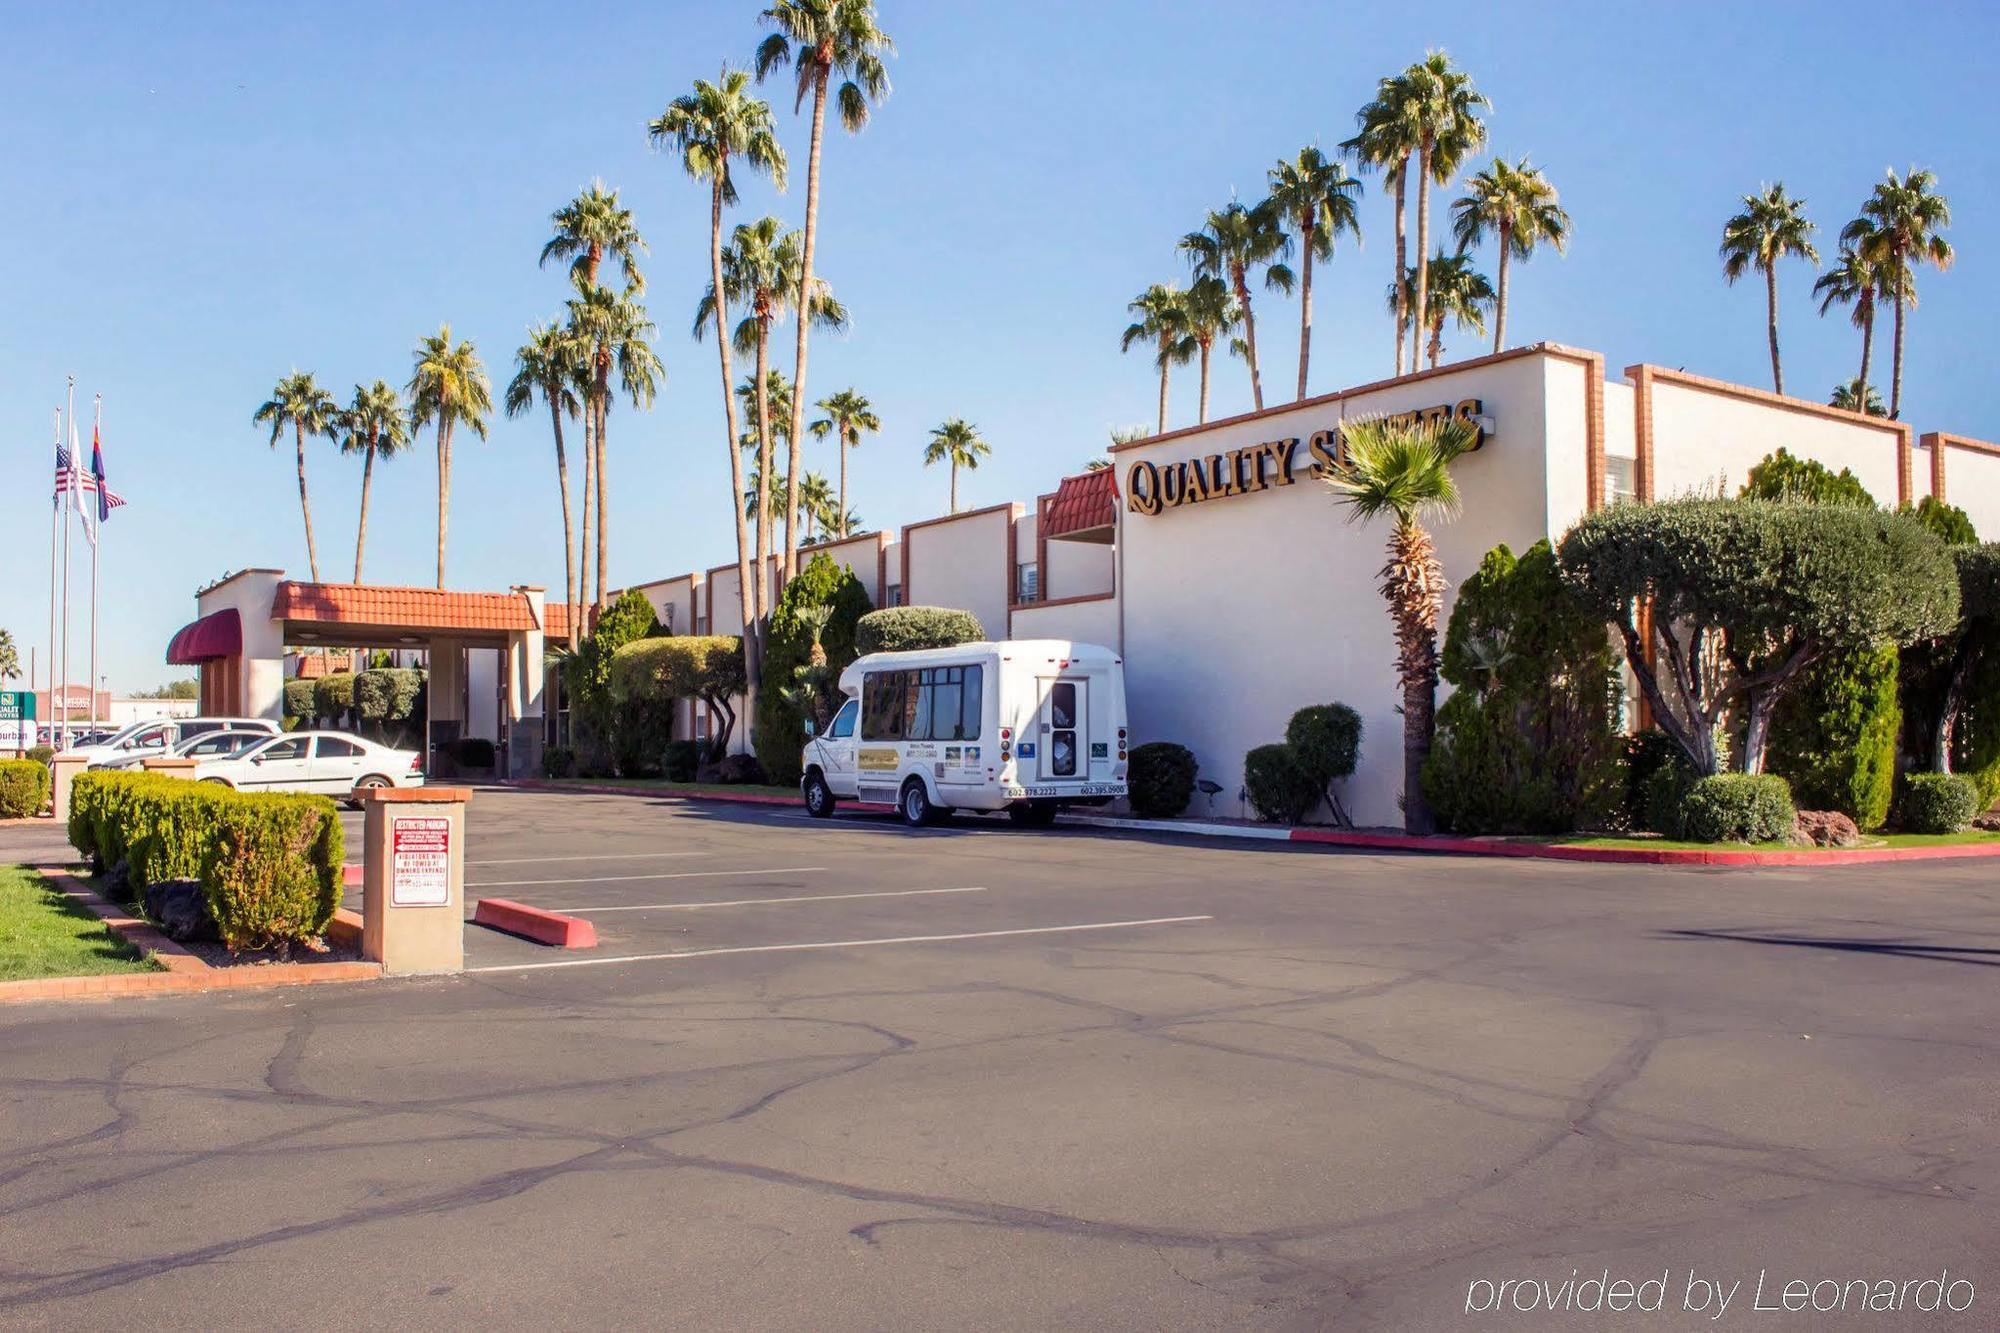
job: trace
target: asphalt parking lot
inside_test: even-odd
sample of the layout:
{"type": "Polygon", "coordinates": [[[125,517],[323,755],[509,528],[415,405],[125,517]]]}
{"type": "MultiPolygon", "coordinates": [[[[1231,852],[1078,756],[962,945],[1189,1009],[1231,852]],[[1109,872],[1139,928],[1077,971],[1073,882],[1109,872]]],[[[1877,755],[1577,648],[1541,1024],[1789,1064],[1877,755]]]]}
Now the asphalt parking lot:
{"type": "MultiPolygon", "coordinates": [[[[1996,1326],[2000,1224],[2000,880],[1987,861],[1833,870],[1701,871],[1345,853],[964,822],[924,833],[865,816],[818,824],[791,810],[483,790],[470,809],[468,888],[590,916],[600,947],[574,955],[471,929],[463,978],[0,1010],[0,1325],[299,1327],[462,1323],[772,1327],[1431,1327],[1460,1323],[1482,1280],[1665,1277],[1666,1311],[1628,1316],[1631,1327],[1714,1326],[1685,1306],[1689,1273],[1742,1283],[1726,1318],[1803,1326],[1828,1317],[1749,1312],[1760,1273],[1770,1304],[1788,1280],[1969,1278],[1978,1294],[1970,1311],[1905,1316],[1927,1328],[1996,1326]]],[[[1483,1316],[1534,1328],[1627,1326],[1598,1312],[1483,1316]]]]}

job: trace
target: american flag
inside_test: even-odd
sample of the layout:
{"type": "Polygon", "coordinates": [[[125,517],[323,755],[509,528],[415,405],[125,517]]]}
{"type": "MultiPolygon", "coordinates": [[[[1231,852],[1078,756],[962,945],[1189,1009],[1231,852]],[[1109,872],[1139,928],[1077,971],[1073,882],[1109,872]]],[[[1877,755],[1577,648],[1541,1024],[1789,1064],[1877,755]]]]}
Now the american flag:
{"type": "MultiPolygon", "coordinates": [[[[56,451],[54,493],[58,505],[62,496],[73,491],[79,495],[96,495],[100,488],[95,476],[78,468],[72,455],[67,447],[58,444],[56,451]]],[[[105,511],[123,506],[128,502],[106,485],[102,490],[101,502],[105,511]]]]}

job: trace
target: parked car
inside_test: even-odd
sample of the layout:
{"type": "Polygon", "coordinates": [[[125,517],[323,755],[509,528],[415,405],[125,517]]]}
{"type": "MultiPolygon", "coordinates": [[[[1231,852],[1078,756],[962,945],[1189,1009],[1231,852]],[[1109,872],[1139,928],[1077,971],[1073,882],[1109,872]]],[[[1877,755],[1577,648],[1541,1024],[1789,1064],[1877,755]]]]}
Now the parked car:
{"type": "Polygon", "coordinates": [[[245,791],[315,792],[350,799],[363,790],[391,787],[418,787],[423,785],[422,757],[418,752],[394,749],[350,734],[330,731],[300,731],[271,737],[236,754],[203,760],[192,773],[195,780],[215,782],[245,791]]]}
{"type": "Polygon", "coordinates": [[[132,756],[164,756],[171,747],[190,737],[220,730],[243,730],[275,735],[281,730],[277,722],[266,718],[197,717],[193,718],[158,718],[134,723],[94,744],[79,744],[73,740],[67,752],[84,754],[87,768],[100,767],[111,759],[132,756]]]}
{"type": "MultiPolygon", "coordinates": [[[[239,754],[251,746],[270,739],[272,732],[242,728],[232,724],[221,729],[184,737],[164,751],[164,757],[203,759],[227,757],[239,754]]],[[[161,753],[150,749],[137,749],[96,763],[91,767],[109,771],[139,771],[147,758],[161,757],[161,753]]]]}

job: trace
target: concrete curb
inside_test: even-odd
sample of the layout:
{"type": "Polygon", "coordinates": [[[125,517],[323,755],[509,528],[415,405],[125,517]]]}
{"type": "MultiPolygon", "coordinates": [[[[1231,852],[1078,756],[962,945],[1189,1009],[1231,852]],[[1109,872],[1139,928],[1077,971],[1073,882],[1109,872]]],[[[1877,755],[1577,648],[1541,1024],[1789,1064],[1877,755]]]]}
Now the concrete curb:
{"type": "Polygon", "coordinates": [[[481,898],[476,904],[472,923],[559,948],[578,949],[593,948],[598,944],[594,924],[581,918],[531,906],[503,898],[481,898]]]}

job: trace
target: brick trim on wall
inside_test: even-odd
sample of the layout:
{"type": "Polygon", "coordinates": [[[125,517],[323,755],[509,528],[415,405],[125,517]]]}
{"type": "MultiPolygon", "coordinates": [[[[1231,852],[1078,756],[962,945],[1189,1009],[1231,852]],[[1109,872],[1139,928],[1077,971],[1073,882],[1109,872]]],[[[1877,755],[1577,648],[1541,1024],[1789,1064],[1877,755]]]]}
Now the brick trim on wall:
{"type": "Polygon", "coordinates": [[[1920,436],[1920,442],[1930,453],[1931,493],[1942,502],[1947,502],[1947,476],[1946,449],[1954,448],[2000,457],[2000,444],[1940,431],[1932,431],[1920,436]]]}

